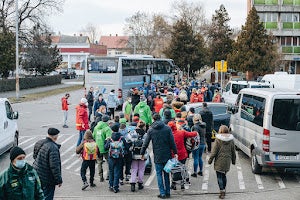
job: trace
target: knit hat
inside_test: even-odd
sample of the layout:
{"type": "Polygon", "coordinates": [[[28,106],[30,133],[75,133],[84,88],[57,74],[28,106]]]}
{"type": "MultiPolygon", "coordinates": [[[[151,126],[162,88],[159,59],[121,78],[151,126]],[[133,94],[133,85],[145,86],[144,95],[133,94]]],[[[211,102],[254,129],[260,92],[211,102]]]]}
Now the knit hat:
{"type": "Polygon", "coordinates": [[[15,147],[13,147],[10,152],[10,160],[12,161],[18,156],[23,154],[26,155],[26,154],[23,149],[17,146],[15,147]]]}
{"type": "Polygon", "coordinates": [[[48,131],[48,135],[55,135],[59,134],[60,131],[58,129],[54,128],[49,128],[48,131]]]}
{"type": "Polygon", "coordinates": [[[119,131],[119,127],[120,127],[118,123],[114,123],[113,125],[112,123],[111,130],[114,132],[118,132],[119,131]]]}
{"type": "Polygon", "coordinates": [[[109,116],[107,115],[103,115],[102,118],[103,123],[104,122],[108,122],[109,120],[109,116]]]}
{"type": "Polygon", "coordinates": [[[126,124],[126,119],[124,118],[120,118],[119,122],[122,124],[126,124]]]}
{"type": "Polygon", "coordinates": [[[85,104],[87,103],[87,99],[85,98],[81,98],[81,99],[80,103],[85,104]]]}
{"type": "Polygon", "coordinates": [[[171,119],[171,111],[168,109],[167,108],[164,112],[164,115],[165,119],[171,119]]]}

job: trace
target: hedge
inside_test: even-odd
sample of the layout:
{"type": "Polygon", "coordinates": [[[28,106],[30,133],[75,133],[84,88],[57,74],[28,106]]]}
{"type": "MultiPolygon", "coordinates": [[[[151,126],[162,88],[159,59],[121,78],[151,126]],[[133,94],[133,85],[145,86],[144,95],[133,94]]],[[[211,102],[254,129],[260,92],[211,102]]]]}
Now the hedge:
{"type": "MultiPolygon", "coordinates": [[[[62,79],[61,75],[56,75],[52,76],[44,76],[30,77],[20,78],[19,81],[20,89],[26,89],[38,87],[45,86],[60,84],[62,79]]],[[[0,80],[0,92],[10,91],[14,91],[16,88],[16,83],[15,79],[2,79],[4,80],[0,80]]]]}

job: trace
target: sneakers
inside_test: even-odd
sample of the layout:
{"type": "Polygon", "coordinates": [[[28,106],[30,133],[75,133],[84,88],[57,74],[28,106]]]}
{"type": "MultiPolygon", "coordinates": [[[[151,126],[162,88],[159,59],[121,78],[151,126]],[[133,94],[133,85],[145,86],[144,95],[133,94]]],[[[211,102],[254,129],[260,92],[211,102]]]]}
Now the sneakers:
{"type": "Polygon", "coordinates": [[[111,186],[109,186],[109,190],[112,191],[113,191],[113,187],[111,186]]]}
{"type": "Polygon", "coordinates": [[[96,184],[92,182],[90,183],[90,187],[96,187],[96,184]]]}
{"type": "Polygon", "coordinates": [[[107,175],[106,180],[109,180],[109,176],[108,177],[107,175]]]}
{"type": "Polygon", "coordinates": [[[176,188],[176,184],[174,183],[171,184],[171,189],[174,190],[178,189],[176,188]]]}
{"type": "Polygon", "coordinates": [[[104,178],[102,177],[100,177],[100,182],[104,182],[104,178]]]}
{"type": "Polygon", "coordinates": [[[119,189],[114,187],[113,190],[114,193],[118,193],[119,191],[119,189]]]}
{"type": "Polygon", "coordinates": [[[121,184],[119,185],[124,185],[123,179],[122,181],[121,178],[119,182],[121,184]]]}
{"type": "Polygon", "coordinates": [[[82,190],[84,190],[90,185],[86,182],[84,182],[82,188],[82,190]]]}
{"type": "Polygon", "coordinates": [[[131,185],[131,192],[135,192],[135,183],[130,183],[131,185]]]}
{"type": "Polygon", "coordinates": [[[199,176],[203,176],[203,172],[200,172],[199,170],[198,174],[199,176]]]}
{"type": "Polygon", "coordinates": [[[129,182],[129,175],[126,175],[125,181],[128,182],[129,182]]]}
{"type": "Polygon", "coordinates": [[[191,176],[193,177],[197,177],[197,174],[196,173],[192,173],[191,176]]]}
{"type": "Polygon", "coordinates": [[[225,190],[221,190],[219,196],[220,199],[224,199],[225,197],[225,190]]]}
{"type": "Polygon", "coordinates": [[[66,125],[61,126],[64,128],[68,128],[68,126],[66,125]]]}
{"type": "Polygon", "coordinates": [[[144,188],[143,183],[138,183],[138,189],[140,190],[144,188]]]}
{"type": "Polygon", "coordinates": [[[161,195],[160,193],[157,197],[162,199],[166,199],[166,195],[161,195]]]}

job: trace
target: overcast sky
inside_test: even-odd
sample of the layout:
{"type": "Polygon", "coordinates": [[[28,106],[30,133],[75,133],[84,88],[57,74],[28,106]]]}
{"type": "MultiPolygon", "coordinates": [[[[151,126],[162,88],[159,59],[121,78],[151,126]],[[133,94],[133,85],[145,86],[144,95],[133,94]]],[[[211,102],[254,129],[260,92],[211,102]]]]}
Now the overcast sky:
{"type": "MultiPolygon", "coordinates": [[[[170,16],[173,0],[66,0],[63,9],[64,10],[62,14],[57,14],[49,19],[50,25],[54,32],[69,35],[78,34],[83,27],[90,23],[96,26],[100,31],[100,35],[106,35],[113,34],[124,35],[123,30],[125,19],[130,17],[139,11],[146,12],[150,14],[157,13],[161,13],[170,16]]],[[[247,13],[247,0],[186,0],[189,2],[200,2],[205,10],[206,18],[210,20],[212,16],[222,3],[224,5],[231,19],[230,24],[231,28],[241,28],[245,23],[247,13]]]]}

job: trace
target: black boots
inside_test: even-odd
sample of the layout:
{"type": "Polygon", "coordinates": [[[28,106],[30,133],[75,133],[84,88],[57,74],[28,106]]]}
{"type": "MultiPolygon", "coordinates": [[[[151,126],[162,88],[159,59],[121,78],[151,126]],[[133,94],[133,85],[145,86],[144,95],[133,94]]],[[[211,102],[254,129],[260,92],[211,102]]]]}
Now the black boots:
{"type": "Polygon", "coordinates": [[[130,183],[131,185],[131,191],[134,192],[135,192],[135,183],[130,183]]]}
{"type": "Polygon", "coordinates": [[[144,188],[143,183],[138,183],[138,189],[140,190],[144,188]]]}

